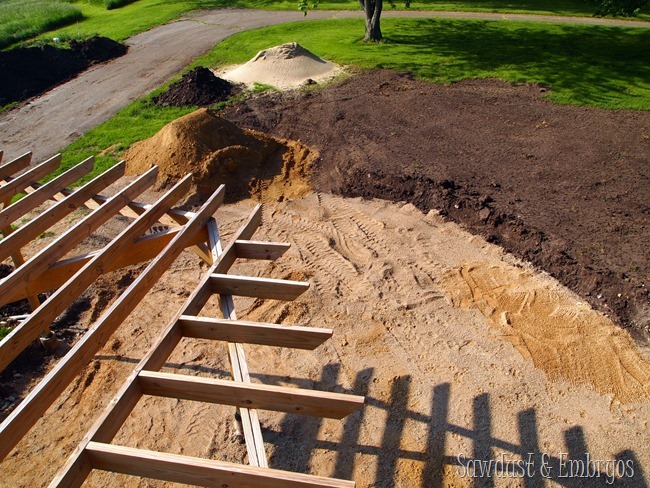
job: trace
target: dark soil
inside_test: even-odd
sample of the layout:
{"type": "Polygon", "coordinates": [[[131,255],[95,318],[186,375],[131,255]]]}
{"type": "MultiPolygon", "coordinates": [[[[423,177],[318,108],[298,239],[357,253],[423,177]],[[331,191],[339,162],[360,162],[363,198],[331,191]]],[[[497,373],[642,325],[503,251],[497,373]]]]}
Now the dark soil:
{"type": "Polygon", "coordinates": [[[434,209],[508,251],[545,270],[623,326],[640,333],[650,330],[650,251],[650,112],[620,111],[557,105],[541,97],[548,88],[535,85],[516,85],[494,80],[473,80],[445,86],[416,81],[408,75],[387,71],[367,72],[322,90],[284,94],[270,93],[226,110],[226,118],[242,126],[297,140],[319,149],[321,156],[313,181],[314,189],[343,195],[411,202],[424,212],[434,209]]]}
{"type": "Polygon", "coordinates": [[[218,102],[227,100],[241,90],[231,83],[216,76],[208,69],[204,67],[197,67],[182,76],[181,80],[169,86],[166,92],[154,98],[154,103],[163,106],[191,106],[208,107],[218,102]]]}
{"type": "Polygon", "coordinates": [[[21,101],[44,92],[75,76],[94,64],[104,62],[123,55],[127,52],[127,46],[107,38],[96,36],[83,41],[72,41],[69,48],[60,48],[47,45],[36,47],[22,47],[6,51],[0,52],[0,73],[2,73],[2,83],[0,83],[0,106],[15,102],[21,101]]]}

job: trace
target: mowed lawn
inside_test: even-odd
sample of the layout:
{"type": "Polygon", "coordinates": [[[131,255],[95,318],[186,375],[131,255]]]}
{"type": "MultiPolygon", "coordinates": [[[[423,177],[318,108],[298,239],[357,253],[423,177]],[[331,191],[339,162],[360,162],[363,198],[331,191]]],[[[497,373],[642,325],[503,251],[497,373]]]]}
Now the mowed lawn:
{"type": "MultiPolygon", "coordinates": [[[[62,40],[83,38],[95,35],[101,35],[120,41],[158,25],[166,23],[189,11],[208,8],[231,7],[290,10],[298,10],[299,1],[295,0],[164,0],[139,0],[128,3],[131,0],[87,0],[72,2],[60,0],[0,0],[0,48],[39,36],[39,40],[49,42],[56,36],[62,40]],[[118,4],[128,2],[119,8],[107,9],[106,4],[118,4]]],[[[421,0],[410,3],[411,10],[466,11],[538,14],[569,16],[591,16],[595,11],[595,5],[586,0],[521,0],[513,2],[509,0],[421,0]]],[[[322,0],[317,7],[323,10],[360,10],[358,0],[322,0]]],[[[643,12],[637,19],[650,21],[650,16],[643,12]]],[[[405,9],[404,1],[394,3],[398,9],[405,9]]],[[[385,9],[391,8],[386,4],[385,9]]]]}

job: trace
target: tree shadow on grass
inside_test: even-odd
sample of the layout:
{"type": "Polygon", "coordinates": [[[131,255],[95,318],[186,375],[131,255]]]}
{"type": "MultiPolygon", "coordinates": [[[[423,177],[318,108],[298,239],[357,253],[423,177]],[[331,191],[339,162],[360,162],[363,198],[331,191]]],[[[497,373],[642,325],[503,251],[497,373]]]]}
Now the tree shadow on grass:
{"type": "Polygon", "coordinates": [[[385,46],[387,57],[384,67],[413,72],[418,76],[441,82],[473,78],[495,77],[514,82],[535,82],[551,86],[553,91],[551,97],[560,103],[599,104],[614,107],[635,104],[649,108],[650,90],[650,29],[571,25],[542,25],[530,23],[500,23],[496,21],[455,21],[431,19],[420,19],[412,21],[386,19],[385,32],[388,42],[385,46]]]}

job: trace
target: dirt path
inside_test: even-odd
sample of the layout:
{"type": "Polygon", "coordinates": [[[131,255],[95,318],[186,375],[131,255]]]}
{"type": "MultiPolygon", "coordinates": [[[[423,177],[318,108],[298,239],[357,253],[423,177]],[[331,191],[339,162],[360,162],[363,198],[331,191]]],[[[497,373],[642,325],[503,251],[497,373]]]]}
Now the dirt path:
{"type": "MultiPolygon", "coordinates": [[[[226,37],[241,31],[279,23],[328,18],[359,18],[363,13],[358,11],[312,11],[306,18],[299,12],[227,9],[192,13],[179,20],[132,37],[126,43],[131,47],[128,54],[112,62],[94,67],[76,78],[27,103],[0,115],[0,148],[4,149],[7,158],[13,157],[32,149],[36,161],[48,157],[69,144],[86,132],[114,115],[118,110],[157,87],[226,37]]],[[[563,22],[650,27],[650,23],[605,19],[478,13],[400,11],[396,12],[385,12],[384,17],[424,17],[517,20],[544,22],[563,22]]]]}

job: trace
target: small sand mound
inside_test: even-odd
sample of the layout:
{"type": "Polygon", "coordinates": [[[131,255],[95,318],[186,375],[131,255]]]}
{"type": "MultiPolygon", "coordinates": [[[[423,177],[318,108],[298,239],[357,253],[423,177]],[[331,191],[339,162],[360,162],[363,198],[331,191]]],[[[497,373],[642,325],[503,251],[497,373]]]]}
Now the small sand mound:
{"type": "Polygon", "coordinates": [[[487,319],[489,324],[510,341],[520,354],[533,362],[535,366],[547,373],[551,379],[564,379],[574,383],[590,384],[601,394],[612,394],[622,403],[645,401],[650,397],[650,363],[639,354],[626,332],[618,328],[606,317],[594,311],[586,304],[576,304],[575,299],[559,287],[555,290],[544,286],[531,272],[501,263],[478,262],[461,266],[456,270],[448,274],[445,280],[453,305],[462,308],[477,308],[487,319]]]}
{"type": "Polygon", "coordinates": [[[222,75],[225,79],[250,85],[256,82],[271,85],[279,89],[292,88],[308,83],[310,79],[317,82],[331,78],[340,70],[337,66],[320,58],[295,42],[291,42],[261,51],[248,62],[222,75]]]}
{"type": "Polygon", "coordinates": [[[227,184],[227,201],[233,201],[251,196],[264,200],[281,201],[288,198],[300,198],[310,190],[306,179],[312,162],[317,158],[317,153],[295,141],[274,138],[260,132],[241,129],[207,109],[201,109],[168,123],[153,137],[135,144],[126,152],[127,174],[133,175],[142,173],[154,165],[159,167],[158,185],[165,186],[192,172],[199,193],[210,193],[221,184],[227,184]]]}
{"type": "Polygon", "coordinates": [[[239,89],[227,81],[216,76],[208,69],[204,67],[197,67],[182,76],[181,80],[173,84],[163,93],[153,99],[155,104],[163,106],[182,106],[195,105],[203,107],[212,105],[218,102],[226,100],[237,93],[239,89]]]}

